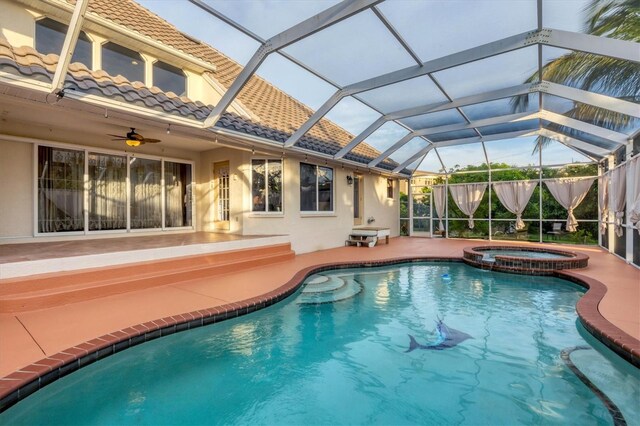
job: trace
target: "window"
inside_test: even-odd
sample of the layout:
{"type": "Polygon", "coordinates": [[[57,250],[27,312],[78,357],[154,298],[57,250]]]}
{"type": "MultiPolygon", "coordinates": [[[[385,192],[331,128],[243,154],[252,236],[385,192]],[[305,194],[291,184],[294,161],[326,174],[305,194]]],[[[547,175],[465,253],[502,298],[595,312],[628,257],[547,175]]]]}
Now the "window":
{"type": "Polygon", "coordinates": [[[186,77],[181,69],[170,65],[160,61],[158,61],[153,64],[153,85],[165,92],[172,92],[179,96],[182,96],[186,94],[186,77]]]}
{"type": "Polygon", "coordinates": [[[329,212],[333,211],[333,169],[309,164],[300,163],[300,210],[304,212],[316,211],[323,212],[329,212]]]}
{"type": "Polygon", "coordinates": [[[165,222],[165,227],[180,227],[191,226],[192,222],[192,176],[191,165],[166,161],[164,164],[165,188],[165,201],[166,205],[165,222]]]}
{"type": "MultiPolygon", "coordinates": [[[[60,55],[66,34],[68,29],[67,25],[60,23],[49,18],[46,18],[36,21],[35,34],[35,49],[42,54],[53,54],[60,55]]],[[[79,62],[92,69],[92,48],[91,41],[85,33],[81,31],[79,35],[71,62],[79,62]]]]}
{"type": "Polygon", "coordinates": [[[162,210],[161,169],[161,161],[141,158],[133,157],[129,161],[130,171],[131,229],[160,228],[162,225],[162,210]]]}
{"type": "Polygon", "coordinates": [[[252,160],[252,212],[282,212],[282,160],[252,160]]]}
{"type": "Polygon", "coordinates": [[[71,150],[39,146],[38,154],[38,233],[84,231],[84,152],[71,150]]]}
{"type": "Polygon", "coordinates": [[[102,69],[112,76],[122,75],[131,82],[137,81],[144,82],[144,77],[145,65],[142,56],[137,52],[111,42],[102,45],[102,69]]]}
{"type": "Polygon", "coordinates": [[[88,158],[89,166],[88,170],[89,212],[89,230],[123,230],[127,228],[127,216],[126,212],[127,200],[126,180],[127,176],[127,160],[125,156],[120,156],[104,154],[89,153],[88,158]]]}
{"type": "Polygon", "coordinates": [[[387,198],[394,198],[394,190],[393,192],[394,187],[394,183],[393,179],[387,179],[387,198]]]}

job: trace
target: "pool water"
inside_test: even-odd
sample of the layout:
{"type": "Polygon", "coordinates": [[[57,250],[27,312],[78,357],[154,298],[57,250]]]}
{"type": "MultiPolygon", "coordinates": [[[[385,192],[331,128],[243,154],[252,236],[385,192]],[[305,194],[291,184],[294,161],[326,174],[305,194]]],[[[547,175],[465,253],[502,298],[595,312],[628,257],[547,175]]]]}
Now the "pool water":
{"type": "Polygon", "coordinates": [[[556,253],[548,252],[535,251],[517,250],[482,250],[483,256],[483,261],[495,261],[495,255],[511,256],[523,258],[544,259],[551,259],[568,258],[569,256],[556,253]]]}
{"type": "MultiPolygon", "coordinates": [[[[308,277],[306,287],[281,303],[239,318],[154,340],[101,360],[47,386],[0,415],[0,424],[278,424],[483,424],[612,424],[612,418],[602,402],[566,367],[559,354],[564,348],[593,343],[576,322],[575,304],[584,292],[579,286],[556,278],[513,275],[479,270],[460,263],[414,263],[381,268],[334,270],[308,277]],[[458,332],[470,336],[447,348],[441,345],[458,332]],[[410,352],[410,334],[420,346],[410,352]],[[438,320],[447,326],[436,333],[438,320]]],[[[640,377],[637,370],[596,343],[596,349],[582,351],[576,364],[599,365],[594,371],[600,384],[614,381],[624,384],[624,391],[610,395],[630,424],[639,419],[640,377]]]]}

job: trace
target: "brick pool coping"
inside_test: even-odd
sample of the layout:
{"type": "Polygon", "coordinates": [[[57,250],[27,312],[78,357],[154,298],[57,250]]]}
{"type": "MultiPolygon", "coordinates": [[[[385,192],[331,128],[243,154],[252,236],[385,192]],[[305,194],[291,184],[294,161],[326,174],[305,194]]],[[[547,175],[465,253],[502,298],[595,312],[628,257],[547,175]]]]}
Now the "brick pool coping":
{"type": "MultiPolygon", "coordinates": [[[[150,321],[110,333],[69,348],[33,363],[0,379],[0,413],[41,388],[87,365],[133,346],[164,336],[245,315],[272,305],[288,297],[297,290],[308,276],[319,272],[356,267],[372,267],[429,261],[434,262],[462,262],[471,263],[460,257],[417,257],[413,256],[379,260],[329,263],[309,266],[298,271],[289,281],[272,291],[239,302],[226,304],[215,308],[203,309],[150,321]]],[[[576,304],[576,310],[582,323],[589,332],[608,347],[636,367],[640,368],[640,341],[621,330],[605,319],[598,310],[598,305],[607,291],[606,285],[597,280],[579,275],[571,271],[552,271],[551,275],[568,280],[588,289],[576,304]]]]}

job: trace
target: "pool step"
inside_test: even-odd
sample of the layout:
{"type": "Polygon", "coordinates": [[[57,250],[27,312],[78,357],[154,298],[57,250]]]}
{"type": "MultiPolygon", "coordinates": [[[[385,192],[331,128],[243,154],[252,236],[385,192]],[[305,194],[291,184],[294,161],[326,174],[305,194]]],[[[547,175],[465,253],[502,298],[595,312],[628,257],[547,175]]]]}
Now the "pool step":
{"type": "Polygon", "coordinates": [[[215,276],[244,269],[248,269],[293,259],[295,255],[288,243],[201,255],[191,256],[155,261],[150,261],[110,267],[86,269],[69,272],[36,275],[19,278],[0,280],[0,313],[18,312],[51,307],[133,291],[191,280],[215,276]]]}
{"type": "Polygon", "coordinates": [[[297,304],[319,304],[336,302],[348,299],[358,294],[362,291],[362,285],[350,277],[346,279],[335,275],[327,276],[328,280],[318,283],[308,282],[297,299],[297,304]]]}

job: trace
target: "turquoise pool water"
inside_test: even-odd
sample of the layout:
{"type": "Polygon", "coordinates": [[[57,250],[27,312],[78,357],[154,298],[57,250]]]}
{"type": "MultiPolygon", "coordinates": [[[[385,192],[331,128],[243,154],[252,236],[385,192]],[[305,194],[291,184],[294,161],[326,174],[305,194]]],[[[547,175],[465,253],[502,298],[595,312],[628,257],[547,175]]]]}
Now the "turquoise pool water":
{"type": "Polygon", "coordinates": [[[574,364],[595,377],[632,425],[639,420],[640,378],[637,369],[609,354],[578,326],[574,306],[584,291],[578,286],[556,278],[515,275],[482,271],[460,263],[419,263],[377,268],[330,271],[310,277],[302,290],[281,303],[246,316],[158,339],[116,354],[56,381],[0,415],[0,424],[150,424],[297,424],[492,424],[613,424],[605,405],[564,365],[559,352],[568,347],[591,344],[595,349],[575,352],[574,364]],[[447,347],[446,343],[463,334],[471,336],[447,347]],[[420,346],[410,352],[410,334],[420,346]],[[435,330],[440,318],[445,327],[435,330]]]}
{"type": "Polygon", "coordinates": [[[490,250],[482,250],[479,252],[483,253],[483,260],[488,261],[495,261],[495,255],[512,256],[524,258],[543,259],[558,259],[571,257],[565,255],[549,252],[530,251],[522,250],[498,250],[492,249],[490,250]]]}

